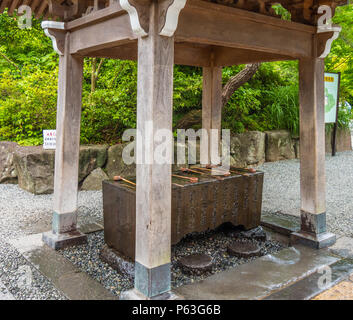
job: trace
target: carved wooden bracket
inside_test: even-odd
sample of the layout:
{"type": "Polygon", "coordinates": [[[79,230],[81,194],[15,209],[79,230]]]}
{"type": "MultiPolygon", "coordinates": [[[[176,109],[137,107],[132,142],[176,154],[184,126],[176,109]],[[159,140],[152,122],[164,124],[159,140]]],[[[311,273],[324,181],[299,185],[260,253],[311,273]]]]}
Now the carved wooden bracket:
{"type": "Polygon", "coordinates": [[[342,29],[340,26],[331,26],[329,27],[318,27],[317,32],[317,56],[320,58],[326,58],[327,56],[330,52],[332,44],[333,41],[337,39],[342,29]]]}
{"type": "MultiPolygon", "coordinates": [[[[121,7],[127,11],[130,17],[130,21],[133,32],[139,37],[143,37],[147,36],[149,32],[151,0],[120,0],[121,7]]],[[[158,19],[159,33],[160,35],[169,37],[173,36],[175,31],[177,27],[179,15],[180,11],[185,7],[186,0],[163,0],[158,2],[158,19]]]]}
{"type": "Polygon", "coordinates": [[[133,31],[138,37],[142,37],[147,36],[149,28],[149,8],[150,4],[149,1],[127,0],[120,0],[120,4],[122,8],[126,10],[129,14],[131,26],[133,31]]]}
{"type": "Polygon", "coordinates": [[[165,36],[169,37],[173,36],[177,28],[180,11],[184,8],[186,4],[186,0],[169,0],[161,3],[160,10],[159,8],[160,14],[160,24],[162,20],[164,22],[159,34],[163,36],[165,36]]]}
{"type": "Polygon", "coordinates": [[[42,26],[46,35],[51,38],[53,45],[54,50],[60,55],[64,55],[65,45],[65,38],[66,34],[65,27],[65,23],[63,22],[47,21],[43,21],[41,26],[42,26]]]}

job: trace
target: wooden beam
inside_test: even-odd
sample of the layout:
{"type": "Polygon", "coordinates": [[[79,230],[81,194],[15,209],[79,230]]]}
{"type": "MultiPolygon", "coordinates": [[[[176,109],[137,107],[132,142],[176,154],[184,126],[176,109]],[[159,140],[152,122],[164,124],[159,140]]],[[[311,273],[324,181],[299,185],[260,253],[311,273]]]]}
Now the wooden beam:
{"type": "Polygon", "coordinates": [[[44,14],[48,7],[48,5],[46,1],[43,1],[37,11],[35,15],[36,20],[37,19],[41,18],[44,14]]]}
{"type": "MultiPolygon", "coordinates": [[[[174,63],[178,65],[199,66],[197,67],[210,66],[210,47],[200,47],[194,46],[188,43],[175,43],[175,48],[174,63]]],[[[93,57],[108,58],[126,60],[137,60],[137,41],[135,40],[113,48],[107,48],[96,51],[89,52],[87,56],[93,57]]]]}
{"type": "Polygon", "coordinates": [[[71,54],[77,54],[86,55],[90,52],[100,50],[104,48],[110,48],[115,47],[120,44],[127,43],[136,38],[131,29],[130,24],[129,15],[122,11],[115,13],[119,15],[109,19],[100,19],[96,24],[88,23],[83,27],[79,28],[75,27],[72,32],[69,23],[66,29],[71,31],[71,50],[71,54]]]}
{"type": "MultiPolygon", "coordinates": [[[[239,64],[263,62],[290,60],[294,59],[293,57],[269,53],[260,52],[248,50],[222,47],[212,46],[197,46],[197,45],[185,42],[180,43],[176,42],[175,45],[175,50],[174,63],[178,65],[184,65],[202,67],[209,67],[211,62],[210,58],[212,50],[214,55],[214,66],[230,66],[239,64]]],[[[92,57],[109,58],[113,59],[130,60],[137,61],[137,41],[134,40],[113,48],[104,48],[100,50],[90,52],[85,55],[92,57]]]]}
{"type": "MultiPolygon", "coordinates": [[[[20,0],[14,0],[9,8],[9,12],[8,10],[9,15],[12,15],[14,12],[18,7],[20,0]]],[[[0,12],[2,12],[1,9],[0,7],[0,12]]]]}
{"type": "MultiPolygon", "coordinates": [[[[221,50],[215,61],[216,65],[230,65],[236,63],[258,62],[264,52],[264,61],[279,60],[312,56],[313,52],[312,38],[316,32],[316,28],[270,17],[255,13],[196,0],[189,0],[186,6],[181,12],[178,26],[175,37],[177,43],[195,43],[247,50],[251,50],[250,61],[246,61],[246,54],[239,58],[239,62],[232,59],[230,54],[224,55],[225,50],[221,50]],[[260,58],[253,52],[258,51],[260,58]]],[[[116,3],[108,7],[83,17],[67,23],[66,29],[72,33],[71,54],[89,55],[93,52],[106,48],[112,48],[124,43],[138,39],[132,31],[128,14],[116,3]]],[[[181,64],[201,65],[205,62],[197,63],[192,54],[200,51],[204,53],[206,51],[183,46],[188,49],[185,60],[180,54],[178,58],[181,64]]]]}
{"type": "Polygon", "coordinates": [[[293,57],[271,53],[254,51],[252,50],[248,50],[236,48],[214,47],[214,53],[215,57],[214,64],[216,66],[230,66],[234,65],[251,63],[266,62],[286,60],[290,60],[294,59],[293,57]]]}
{"type": "Polygon", "coordinates": [[[11,2],[11,0],[2,0],[0,7],[0,12],[2,13],[5,9],[5,8],[9,7],[9,6],[11,2]]]}
{"type": "Polygon", "coordinates": [[[112,18],[126,13],[126,11],[122,9],[119,3],[118,2],[114,2],[108,7],[89,14],[67,23],[67,29],[71,31],[89,26],[90,25],[95,24],[102,21],[108,20],[112,18]]]}
{"type": "Polygon", "coordinates": [[[190,0],[181,12],[179,20],[179,25],[175,35],[177,41],[184,41],[208,44],[266,52],[290,56],[294,58],[303,57],[308,57],[312,55],[312,37],[316,32],[316,28],[274,18],[255,13],[196,0],[190,0]]]}

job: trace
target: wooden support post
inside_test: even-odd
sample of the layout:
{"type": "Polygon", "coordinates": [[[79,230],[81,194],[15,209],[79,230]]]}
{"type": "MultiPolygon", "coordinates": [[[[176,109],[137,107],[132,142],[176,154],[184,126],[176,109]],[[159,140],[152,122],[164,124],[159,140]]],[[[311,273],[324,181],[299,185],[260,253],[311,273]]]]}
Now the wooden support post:
{"type": "Polygon", "coordinates": [[[86,241],[86,236],[81,233],[76,229],[77,219],[77,204],[79,161],[80,131],[82,88],[83,66],[83,58],[72,56],[69,52],[70,34],[66,33],[65,38],[65,49],[59,60],[58,106],[57,107],[57,126],[55,164],[53,220],[52,231],[43,235],[43,241],[53,248],[56,249],[71,245],[75,245],[86,241]]]}
{"type": "Polygon", "coordinates": [[[202,105],[202,126],[208,136],[208,155],[204,159],[208,158],[208,164],[216,164],[218,155],[218,146],[220,139],[221,128],[222,110],[222,67],[216,67],[213,66],[209,67],[203,67],[203,82],[202,105]],[[218,130],[218,135],[212,134],[212,129],[218,130]],[[215,140],[216,138],[217,142],[215,140]]]}
{"type": "Polygon", "coordinates": [[[325,171],[325,125],[324,116],[325,112],[324,107],[324,60],[319,58],[301,59],[299,65],[300,89],[300,162],[301,210],[301,232],[292,234],[292,241],[307,244],[317,248],[327,247],[335,242],[335,235],[326,232],[326,228],[325,171]]]}
{"type": "Polygon", "coordinates": [[[143,140],[137,138],[137,149],[142,151],[142,163],[137,164],[136,215],[136,236],[135,289],[148,298],[160,295],[169,291],[171,278],[170,266],[171,258],[171,158],[168,164],[157,164],[154,157],[156,148],[160,143],[156,143],[154,139],[155,133],[161,129],[166,129],[172,132],[173,69],[174,61],[174,37],[165,37],[158,34],[158,2],[153,2],[150,7],[150,20],[148,36],[138,39],[138,72],[137,105],[137,128],[143,140]],[[150,155],[150,164],[147,159],[150,155]]]}

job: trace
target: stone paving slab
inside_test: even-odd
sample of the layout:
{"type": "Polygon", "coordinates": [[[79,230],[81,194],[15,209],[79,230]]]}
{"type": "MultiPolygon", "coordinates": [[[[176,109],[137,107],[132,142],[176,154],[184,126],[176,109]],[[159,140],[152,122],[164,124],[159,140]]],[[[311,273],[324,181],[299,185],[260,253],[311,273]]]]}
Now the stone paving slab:
{"type": "Polygon", "coordinates": [[[45,276],[53,283],[55,287],[59,290],[70,300],[116,300],[118,298],[107,290],[99,283],[88,275],[77,268],[69,261],[59,253],[43,244],[42,239],[42,234],[37,234],[18,239],[9,241],[21,254],[45,276]]]}
{"type": "Polygon", "coordinates": [[[329,266],[324,267],[323,269],[318,271],[299,281],[281,290],[276,292],[265,298],[265,300],[309,300],[326,290],[331,290],[330,288],[338,283],[347,279],[349,275],[353,272],[353,259],[342,259],[329,266]]]}
{"type": "Polygon", "coordinates": [[[300,221],[299,217],[276,213],[267,213],[262,215],[261,220],[261,225],[270,229],[274,230],[274,231],[284,235],[289,235],[293,232],[296,232],[300,230],[300,221]]]}
{"type": "Polygon", "coordinates": [[[315,272],[323,267],[334,263],[340,259],[325,249],[320,250],[316,250],[300,246],[296,246],[284,249],[275,254],[262,257],[251,262],[221,273],[216,274],[200,282],[180,287],[175,290],[176,294],[183,296],[187,299],[206,300],[223,300],[261,299],[280,289],[296,282],[315,272]]]}

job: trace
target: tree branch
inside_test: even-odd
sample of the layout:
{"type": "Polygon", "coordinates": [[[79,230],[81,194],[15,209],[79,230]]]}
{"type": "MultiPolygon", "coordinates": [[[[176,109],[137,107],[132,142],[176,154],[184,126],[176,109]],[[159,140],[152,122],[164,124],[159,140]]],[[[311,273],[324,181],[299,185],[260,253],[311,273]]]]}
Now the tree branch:
{"type": "Polygon", "coordinates": [[[228,102],[231,97],[236,90],[250,80],[255,74],[259,68],[261,64],[260,63],[256,63],[254,64],[248,64],[244,69],[234,76],[230,78],[223,88],[222,97],[222,107],[224,107],[228,102]]]}
{"type": "Polygon", "coordinates": [[[9,58],[3,53],[0,50],[0,53],[1,57],[2,57],[9,63],[19,70],[19,71],[22,77],[22,72],[19,66],[9,58]]]}

